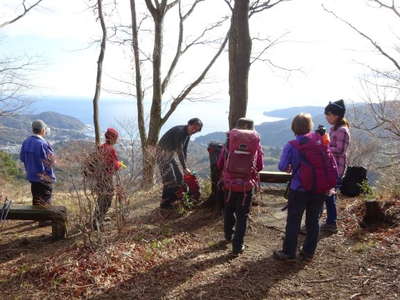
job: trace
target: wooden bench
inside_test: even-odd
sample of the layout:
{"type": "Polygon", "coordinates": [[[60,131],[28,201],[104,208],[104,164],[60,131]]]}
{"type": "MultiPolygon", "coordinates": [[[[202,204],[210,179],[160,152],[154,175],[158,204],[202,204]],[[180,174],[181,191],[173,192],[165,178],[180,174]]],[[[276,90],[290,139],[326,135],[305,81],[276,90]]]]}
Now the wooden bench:
{"type": "Polygon", "coordinates": [[[282,172],[262,171],[259,172],[260,177],[260,181],[266,183],[285,183],[289,182],[292,176],[290,173],[282,172]]]}
{"type": "Polygon", "coordinates": [[[46,208],[39,206],[12,206],[9,210],[6,220],[23,220],[46,221],[52,221],[52,236],[54,240],[65,239],[66,233],[67,209],[63,206],[51,206],[46,208]]]}

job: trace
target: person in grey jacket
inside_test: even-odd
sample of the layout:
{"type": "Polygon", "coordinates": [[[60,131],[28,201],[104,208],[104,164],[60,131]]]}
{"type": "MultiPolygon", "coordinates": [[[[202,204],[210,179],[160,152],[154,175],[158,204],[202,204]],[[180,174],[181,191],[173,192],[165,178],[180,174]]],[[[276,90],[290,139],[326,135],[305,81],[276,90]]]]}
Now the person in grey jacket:
{"type": "Polygon", "coordinates": [[[203,125],[201,120],[197,118],[193,118],[188,121],[187,125],[176,126],[168,130],[161,138],[158,143],[157,152],[157,163],[159,167],[162,179],[163,187],[162,198],[160,206],[162,208],[173,208],[172,203],[176,201],[178,197],[177,195],[179,188],[181,188],[183,184],[183,175],[175,159],[175,155],[177,155],[184,174],[189,174],[191,173],[186,164],[188,143],[191,135],[201,131],[203,125]]]}

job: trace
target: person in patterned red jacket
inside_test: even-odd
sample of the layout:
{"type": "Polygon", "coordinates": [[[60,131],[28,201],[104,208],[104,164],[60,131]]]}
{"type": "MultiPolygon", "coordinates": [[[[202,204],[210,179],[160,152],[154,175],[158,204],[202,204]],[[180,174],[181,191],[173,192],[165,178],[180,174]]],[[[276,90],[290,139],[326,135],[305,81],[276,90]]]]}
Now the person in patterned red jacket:
{"type": "Polygon", "coordinates": [[[105,143],[100,146],[98,150],[99,159],[98,165],[96,167],[96,191],[98,195],[97,204],[98,204],[95,210],[93,227],[97,229],[102,225],[105,215],[110,207],[113,199],[114,193],[113,175],[123,166],[122,162],[118,160],[118,156],[114,147],[118,139],[118,132],[112,128],[108,128],[105,134],[105,143]]]}

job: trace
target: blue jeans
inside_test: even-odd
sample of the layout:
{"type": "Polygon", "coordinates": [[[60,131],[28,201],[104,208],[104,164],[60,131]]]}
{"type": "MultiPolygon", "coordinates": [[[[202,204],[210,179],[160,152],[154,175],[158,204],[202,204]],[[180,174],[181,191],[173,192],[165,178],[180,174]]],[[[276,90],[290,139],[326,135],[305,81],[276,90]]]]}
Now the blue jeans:
{"type": "Polygon", "coordinates": [[[246,192],[245,193],[239,192],[231,192],[225,191],[225,197],[229,196],[229,200],[225,203],[224,212],[224,229],[225,237],[229,239],[234,233],[232,243],[233,251],[240,251],[243,245],[244,241],[244,236],[246,231],[248,216],[250,209],[252,197],[252,191],[246,192]]]}
{"type": "Polygon", "coordinates": [[[313,256],[317,246],[319,233],[319,217],[324,199],[324,195],[319,195],[308,192],[290,190],[288,200],[288,211],[286,229],[285,238],[283,244],[283,252],[291,257],[296,257],[297,244],[298,240],[298,235],[300,230],[301,222],[304,211],[306,211],[306,220],[305,220],[307,232],[303,245],[303,250],[306,255],[313,256]]]}
{"type": "MultiPolygon", "coordinates": [[[[333,194],[333,195],[325,197],[325,203],[327,214],[326,224],[331,225],[336,225],[337,217],[337,210],[336,206],[337,194],[333,194]]],[[[336,187],[336,191],[338,191],[339,190],[341,185],[342,185],[342,180],[343,179],[339,178],[336,187]]],[[[322,214],[322,209],[321,212],[322,214]]]]}
{"type": "Polygon", "coordinates": [[[325,203],[327,215],[326,224],[331,225],[336,225],[337,215],[336,202],[337,196],[338,195],[334,194],[333,195],[325,197],[325,203]]]}

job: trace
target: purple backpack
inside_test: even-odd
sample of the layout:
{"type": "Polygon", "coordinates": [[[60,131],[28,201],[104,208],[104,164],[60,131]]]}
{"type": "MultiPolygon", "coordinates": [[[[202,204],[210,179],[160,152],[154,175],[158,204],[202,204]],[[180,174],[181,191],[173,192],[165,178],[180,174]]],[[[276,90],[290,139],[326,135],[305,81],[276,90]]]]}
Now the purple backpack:
{"type": "Polygon", "coordinates": [[[332,153],[327,145],[323,145],[321,137],[319,134],[312,133],[307,135],[300,141],[294,140],[289,142],[293,147],[299,151],[300,155],[300,166],[298,170],[302,187],[307,191],[317,194],[324,194],[337,185],[338,173],[336,162],[332,153]]]}

